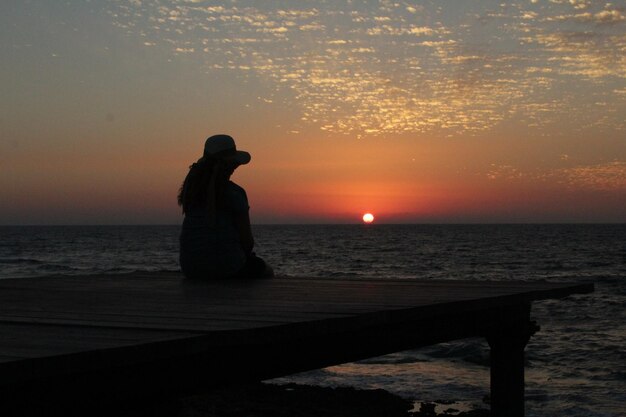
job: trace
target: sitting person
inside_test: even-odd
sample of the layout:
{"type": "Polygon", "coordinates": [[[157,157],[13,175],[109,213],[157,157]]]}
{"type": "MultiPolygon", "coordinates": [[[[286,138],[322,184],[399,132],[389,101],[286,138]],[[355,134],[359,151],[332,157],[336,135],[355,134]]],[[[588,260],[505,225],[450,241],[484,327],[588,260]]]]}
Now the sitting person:
{"type": "Polygon", "coordinates": [[[252,251],[254,244],[250,223],[248,202],[245,190],[229,179],[237,167],[250,162],[251,158],[249,153],[237,150],[233,138],[227,135],[215,135],[206,139],[203,157],[192,165],[179,191],[178,202],[185,216],[180,237],[180,263],[183,274],[188,278],[201,279],[248,278],[273,277],[273,270],[252,251]]]}

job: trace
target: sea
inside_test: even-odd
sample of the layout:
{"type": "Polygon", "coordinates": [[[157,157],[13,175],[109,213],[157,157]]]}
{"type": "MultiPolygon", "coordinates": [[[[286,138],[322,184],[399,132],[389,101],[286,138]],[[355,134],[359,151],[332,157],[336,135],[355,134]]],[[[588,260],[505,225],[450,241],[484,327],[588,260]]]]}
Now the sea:
{"type": "MultiPolygon", "coordinates": [[[[278,275],[289,277],[307,277],[423,279],[566,282],[591,282],[595,284],[595,293],[533,303],[532,317],[542,327],[526,347],[526,416],[560,416],[591,417],[626,416],[626,224],[585,224],[409,225],[355,224],[351,225],[259,225],[253,227],[257,254],[271,264],[278,275]]],[[[136,271],[178,271],[178,226],[2,226],[0,230],[0,278],[27,278],[39,276],[79,275],[88,280],[90,275],[102,273],[121,274],[136,271]]],[[[489,349],[484,339],[466,339],[280,378],[271,383],[292,382],[325,386],[348,386],[366,389],[381,388],[419,403],[437,401],[437,411],[485,408],[489,389],[489,349]]]]}

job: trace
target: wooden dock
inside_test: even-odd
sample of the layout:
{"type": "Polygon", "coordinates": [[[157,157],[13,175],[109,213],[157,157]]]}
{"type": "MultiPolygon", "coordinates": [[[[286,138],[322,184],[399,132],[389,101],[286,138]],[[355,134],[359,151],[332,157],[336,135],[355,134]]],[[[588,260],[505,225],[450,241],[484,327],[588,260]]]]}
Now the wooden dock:
{"type": "Polygon", "coordinates": [[[492,416],[524,416],[523,348],[537,327],[530,320],[531,302],[593,291],[593,284],[563,284],[524,282],[486,282],[278,278],[273,280],[190,282],[173,273],[137,273],[128,275],[0,279],[0,415],[76,415],[133,398],[154,395],[178,395],[194,393],[221,385],[262,380],[451,340],[477,336],[487,337],[492,353],[491,380],[492,416]]]}

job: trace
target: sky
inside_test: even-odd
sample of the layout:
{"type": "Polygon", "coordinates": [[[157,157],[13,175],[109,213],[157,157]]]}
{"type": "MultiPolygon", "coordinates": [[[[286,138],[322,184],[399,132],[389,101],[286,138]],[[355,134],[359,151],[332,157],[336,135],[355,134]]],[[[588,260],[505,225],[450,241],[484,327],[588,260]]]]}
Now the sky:
{"type": "Polygon", "coordinates": [[[374,213],[376,223],[469,223],[626,222],[626,3],[619,1],[565,0],[461,1],[313,0],[309,1],[97,0],[2,0],[0,12],[0,225],[45,224],[178,224],[183,219],[175,197],[190,164],[201,156],[205,138],[218,132],[233,135],[239,148],[252,153],[252,163],[238,169],[232,179],[247,190],[253,223],[358,223],[365,212],[374,213]]]}

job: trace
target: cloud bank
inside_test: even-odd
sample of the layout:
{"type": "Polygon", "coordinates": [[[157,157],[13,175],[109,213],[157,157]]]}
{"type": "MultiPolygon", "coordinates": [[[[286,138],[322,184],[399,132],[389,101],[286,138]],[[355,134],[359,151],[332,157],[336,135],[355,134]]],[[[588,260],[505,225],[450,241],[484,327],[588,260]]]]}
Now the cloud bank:
{"type": "Polygon", "coordinates": [[[244,0],[219,2],[195,0],[160,1],[135,0],[116,2],[110,13],[118,27],[136,37],[146,48],[165,48],[174,56],[192,56],[205,66],[209,83],[212,71],[232,71],[242,78],[259,77],[272,87],[272,96],[263,99],[300,109],[300,124],[316,126],[325,131],[359,136],[438,131],[453,135],[480,133],[510,119],[540,129],[563,123],[570,129],[596,128],[625,130],[621,111],[626,107],[626,98],[622,92],[626,81],[626,11],[611,4],[582,0],[516,1],[507,3],[440,1],[423,2],[361,1],[261,2],[244,0]],[[615,111],[589,110],[596,103],[604,103],[615,111]]]}

